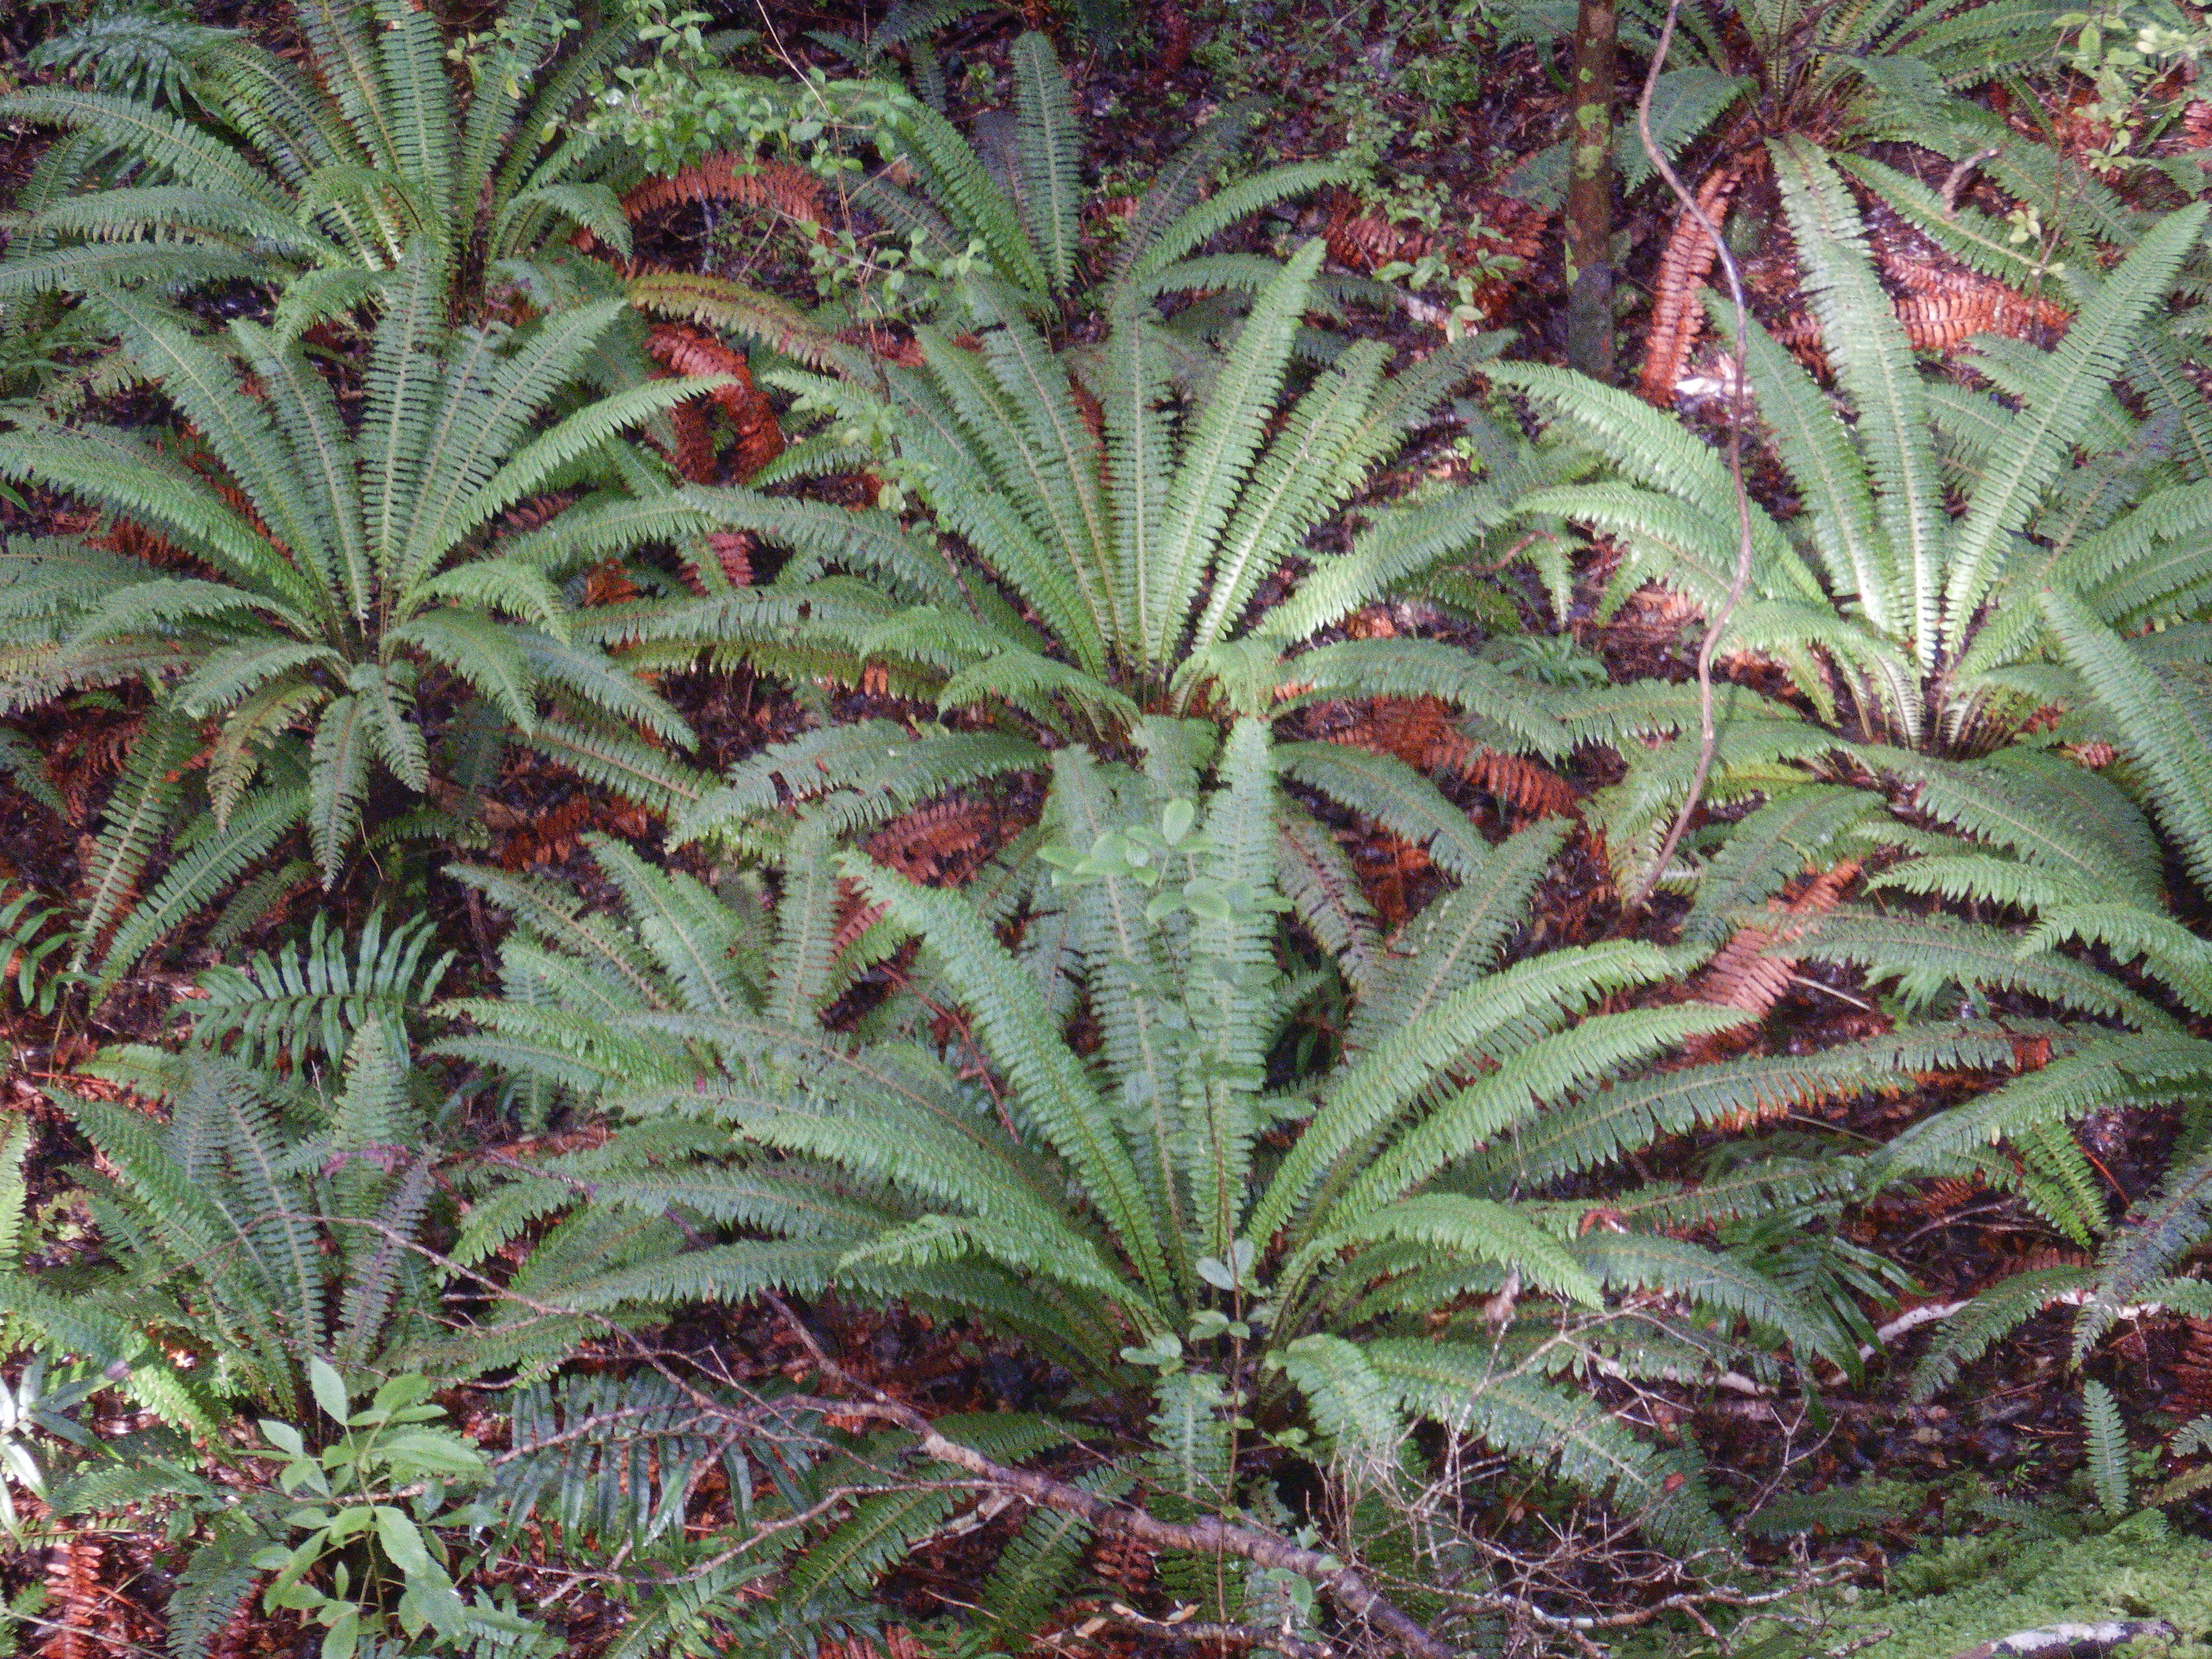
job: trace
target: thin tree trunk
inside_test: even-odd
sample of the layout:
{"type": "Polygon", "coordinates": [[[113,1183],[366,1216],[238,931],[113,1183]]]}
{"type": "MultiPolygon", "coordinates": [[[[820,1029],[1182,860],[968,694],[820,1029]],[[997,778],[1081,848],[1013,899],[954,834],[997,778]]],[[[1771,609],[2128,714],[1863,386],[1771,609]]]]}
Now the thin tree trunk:
{"type": "Polygon", "coordinates": [[[1569,181],[1565,201],[1565,244],[1569,298],[1567,354],[1571,366],[1608,385],[1615,380],[1613,307],[1613,272],[1611,260],[1613,126],[1613,118],[1618,19],[1616,0],[1579,0],[1572,57],[1569,181]]]}

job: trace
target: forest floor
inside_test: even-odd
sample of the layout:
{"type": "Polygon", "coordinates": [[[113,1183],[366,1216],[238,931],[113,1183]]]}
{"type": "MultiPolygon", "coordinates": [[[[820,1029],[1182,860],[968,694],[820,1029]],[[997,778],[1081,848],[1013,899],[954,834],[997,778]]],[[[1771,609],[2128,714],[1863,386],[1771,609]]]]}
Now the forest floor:
{"type": "MultiPolygon", "coordinates": [[[[1566,338],[1559,216],[1544,183],[1568,106],[1559,50],[1549,38],[1510,39],[1504,10],[1449,0],[1164,0],[1150,8],[1124,62],[1084,52],[1079,31],[1061,34],[1091,140],[1085,179],[1106,200],[1141,184],[1196,123],[1236,98],[1268,100],[1252,163],[1349,155],[1373,169],[1370,188],[1328,192],[1266,227],[1279,243],[1322,234],[1335,269],[1366,274],[1409,265],[1422,286],[1396,309],[1353,310],[1346,321],[1411,356],[1435,348],[1449,318],[1514,333],[1513,355],[1559,361],[1566,338]]],[[[1661,1437],[1690,1437],[1746,1508],[1877,1475],[1924,1483],[1911,1505],[1862,1539],[1814,1549],[1877,1588],[1891,1559],[1948,1528],[1946,1485],[1970,1476],[2027,1496],[2063,1486],[2081,1463],[2083,1426],[2068,1371],[2064,1310],[2043,1316],[1931,1404],[1908,1404],[1901,1393],[1916,1345],[1934,1314],[2004,1276],[2050,1258],[2058,1241],[2009,1198],[1960,1182],[1897,1196],[1865,1213],[1858,1225],[1912,1275],[1910,1287],[1865,1310],[1876,1334],[1859,1375],[1824,1377],[1817,1400],[1745,1377],[1669,1399],[1646,1390],[1620,1403],[1661,1437]]],[[[7,1091],[51,1133],[33,1155],[34,1202],[68,1205],[62,1167],[81,1155],[41,1099],[102,1042],[160,1039],[198,964],[189,952],[133,977],[88,1021],[0,1017],[13,1055],[7,1091]]],[[[827,1305],[817,1311],[845,1355],[875,1356],[874,1380],[932,1409],[977,1409],[1024,1397],[1034,1384],[1006,1354],[892,1313],[827,1305]]],[[[589,883],[580,836],[605,829],[653,846],[655,825],[527,756],[512,763],[488,814],[489,861],[589,883]]],[[[46,888],[68,887],[113,764],[118,729],[33,726],[80,816],[71,825],[0,791],[0,882],[33,873],[46,888]]],[[[1571,1525],[1547,1560],[1534,1496],[1499,1486],[1498,1536],[1522,1538],[1532,1570],[1618,1607],[1664,1594],[1670,1566],[1623,1548],[1606,1556],[1571,1525]]],[[[2212,1323],[2190,1322],[2119,1340],[2126,1370],[2106,1376],[2130,1412],[2176,1423],[2212,1410],[2212,1323]]],[[[720,768],[793,729],[798,713],[776,686],[746,676],[696,674],[665,687],[701,736],[700,763],[720,768]]],[[[1603,562],[1581,573],[1565,628],[1622,678],[1691,673],[1681,617],[1640,601],[1594,622],[1603,562]]],[[[1940,352],[1988,324],[1996,297],[1897,224],[1875,226],[1899,298],[1925,300],[1925,348],[1940,352]]],[[[652,227],[653,258],[768,283],[796,279],[790,248],[749,227],[683,209],[652,227]]],[[[1023,19],[999,10],[956,22],[938,41],[953,117],[963,126],[1011,103],[1006,53],[1023,19]]],[[[1650,182],[1623,198],[1620,339],[1631,374],[1645,356],[1653,283],[1680,209],[1650,182]]],[[[1751,180],[1734,204],[1754,308],[1782,338],[1802,319],[1791,253],[1771,188],[1751,180]]],[[[838,73],[843,60],[808,31],[853,29],[847,6],[709,0],[730,26],[768,28],[768,61],[838,73]]],[[[1604,937],[1619,912],[1601,860],[1586,854],[1546,890],[1535,927],[1561,944],[1604,937]]],[[[1806,978],[1778,1012],[1812,1048],[1877,1030],[1875,1008],[1851,983],[1806,978]]],[[[2162,1169],[2172,1125],[2135,1119],[2087,1128],[2087,1150],[2124,1199],[2142,1194],[2162,1169]]],[[[669,1343],[710,1345],[765,1374],[793,1361],[794,1338],[772,1318],[672,1329],[669,1343]]],[[[472,896],[443,885],[441,932],[462,953],[447,988],[489,982],[495,941],[472,896]]],[[[1942,1101],[1912,1096],[1846,1101],[1808,1127],[1876,1141],[1942,1101]]],[[[1416,852],[1380,837],[1354,850],[1400,915],[1419,904],[1431,878],[1416,852]]],[[[59,0],[16,3],[0,16],[0,72],[21,79],[25,53],[65,17],[59,0]]],[[[86,524],[34,495],[26,506],[0,505],[0,528],[10,536],[65,534],[86,524]]],[[[951,1550],[891,1587],[922,1613],[969,1567],[951,1550]]],[[[1467,464],[1443,443],[1412,453],[1376,490],[1384,499],[1467,464]]],[[[0,127],[0,209],[36,161],[38,135],[0,127]]],[[[283,34],[283,8],[198,0],[200,19],[283,34]]],[[[1690,354],[1677,365],[1685,413],[1699,419],[1711,367],[1690,354]]],[[[1882,159],[1940,182],[1948,161],[1893,144],[1882,159]]],[[[1741,142],[1724,134],[1685,162],[1694,185],[1741,142]]],[[[2212,1535],[2212,1493],[2169,1511],[2179,1524],[2212,1535]]],[[[1532,627],[1556,626],[1533,584],[1523,605],[1532,627]]],[[[1582,792],[1610,781],[1595,762],[1567,779],[1582,792]]],[[[286,1632],[274,1625],[245,1650],[279,1651],[286,1632]]],[[[1469,789],[1469,811],[1497,818],[1497,798],[1469,789]]],[[[2212,128],[2212,106],[2191,102],[2187,131],[2212,128]]],[[[851,713],[886,712],[881,701],[854,694],[851,713]]],[[[1773,1564],[1790,1555],[1779,1537],[1758,1547],[1773,1564]]],[[[1686,1144],[1672,1152],[1686,1165],[1706,1148],[1686,1144]]]]}

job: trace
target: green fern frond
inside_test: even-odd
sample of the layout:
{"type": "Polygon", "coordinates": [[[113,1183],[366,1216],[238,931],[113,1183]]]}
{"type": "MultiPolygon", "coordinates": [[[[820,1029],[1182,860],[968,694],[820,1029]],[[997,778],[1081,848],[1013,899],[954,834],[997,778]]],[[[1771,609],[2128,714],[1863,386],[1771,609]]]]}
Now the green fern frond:
{"type": "Polygon", "coordinates": [[[2090,1378],[2082,1384],[2082,1407],[2087,1469],[2098,1501],[2107,1519],[2118,1522],[2131,1512],[2129,1450],[2125,1422],[2116,1399],[2106,1383],[2090,1378]]]}
{"type": "Polygon", "coordinates": [[[1554,1462],[1561,1476],[1588,1491],[1607,1492],[1663,1546],[1689,1553],[1724,1549],[1726,1535],[1698,1478],[1679,1460],[1638,1443],[1600,1403],[1530,1377],[1503,1376],[1492,1352],[1486,1348],[1394,1339],[1365,1344],[1365,1358],[1397,1392],[1405,1408],[1436,1421],[1478,1432],[1502,1449],[1554,1462]]]}
{"type": "Polygon", "coordinates": [[[2089,1294],[2075,1319],[2074,1361],[2078,1366],[2118,1318],[2121,1310],[2144,1300],[2179,1259],[2203,1241],[2208,1209],[2212,1209],[2212,1158],[2200,1156],[2168,1172],[2154,1197],[2138,1207],[2104,1244],[2089,1284],[2089,1294]]]}
{"type": "Polygon", "coordinates": [[[429,957],[435,931],[426,915],[401,922],[388,932],[382,911],[373,913],[350,939],[332,927],[327,913],[318,911],[305,937],[280,952],[259,951],[244,965],[221,964],[202,974],[198,982],[204,999],[191,1005],[195,1041],[217,1049],[236,1038],[234,1055],[249,1066],[264,1069],[280,1059],[295,1069],[313,1058],[335,1060],[345,1053],[352,1034],[374,1020],[393,1029],[427,1001],[453,959],[452,952],[429,957]]]}
{"type": "Polygon", "coordinates": [[[2044,589],[2040,602],[2066,657],[2100,702],[2109,709],[2132,756],[2142,769],[2150,795],[2199,886],[2212,891],[2212,757],[2193,734],[2192,720],[2211,700],[2185,684],[2161,676],[2097,621],[2072,594],[2057,587],[2044,589]]]}
{"type": "Polygon", "coordinates": [[[1933,917],[1888,917],[1845,908],[1807,920],[1790,951],[1794,955],[1856,965],[1875,978],[1895,977],[1903,995],[1923,1001],[1953,988],[2013,991],[2123,1021],[2142,1031],[2162,1032],[2173,1028],[2173,1018],[2115,979],[2065,957],[2050,953],[2022,960],[2013,936],[1997,928],[1933,917]]]}

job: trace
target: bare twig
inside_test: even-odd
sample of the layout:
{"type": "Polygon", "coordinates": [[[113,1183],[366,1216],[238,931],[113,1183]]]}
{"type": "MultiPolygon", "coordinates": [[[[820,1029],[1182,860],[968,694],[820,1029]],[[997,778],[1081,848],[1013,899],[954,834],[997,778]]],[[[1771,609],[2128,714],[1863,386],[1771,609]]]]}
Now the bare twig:
{"type": "Polygon", "coordinates": [[[1710,240],[1726,275],[1735,313],[1728,459],[1737,511],[1739,538],[1736,567],[1724,602],[1713,614],[1700,642],[1696,665],[1699,713],[1699,749],[1686,796],[1649,872],[1623,906],[1623,923],[1643,909],[1678,848],[1698,808],[1715,758],[1717,747],[1712,669],[1718,642],[1748,586],[1754,556],[1753,517],[1743,472],[1743,433],[1750,415],[1746,354],[1748,313],[1741,270],[1718,226],[1686,187],[1652,136],[1651,111],[1656,86],[1668,55],[1682,0],[1672,0],[1645,77],[1638,106],[1638,131],[1643,148],[1659,175],[1710,240]]]}
{"type": "Polygon", "coordinates": [[[1088,1521],[1100,1537],[1125,1536],[1154,1547],[1208,1554],[1226,1554],[1295,1573],[1328,1592],[1348,1612],[1374,1626],[1413,1659],[1451,1659],[1453,1650],[1373,1589],[1359,1573],[1322,1552],[1303,1548],[1273,1534],[1203,1516],[1187,1522],[1171,1522],[1036,1471],[1008,1467],[941,1434],[927,1416],[854,1376],[830,1356],[782,1298],[771,1291],[764,1297],[782,1316],[826,1376],[868,1398],[836,1403],[836,1412],[890,1423],[914,1437],[922,1455],[972,1474],[991,1486],[1036,1504],[1088,1521]]]}
{"type": "Polygon", "coordinates": [[[1272,1649],[1292,1659],[1335,1659],[1339,1650],[1327,1641],[1299,1634],[1286,1628],[1203,1621],[1152,1619],[1117,1601],[1106,1613],[1091,1615],[1077,1631],[1085,1635],[1115,1625],[1177,1646],[1225,1643],[1259,1649],[1272,1649]]]}

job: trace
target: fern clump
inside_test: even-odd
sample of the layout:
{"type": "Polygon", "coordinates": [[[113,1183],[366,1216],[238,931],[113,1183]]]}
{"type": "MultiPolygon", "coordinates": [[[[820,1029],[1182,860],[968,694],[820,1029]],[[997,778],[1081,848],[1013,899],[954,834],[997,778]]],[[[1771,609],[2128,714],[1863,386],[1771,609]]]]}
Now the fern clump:
{"type": "Polygon", "coordinates": [[[1843,1357],[1840,1331],[1738,1261],[1658,1234],[1583,1230],[1581,1206],[1522,1198],[1559,1136],[1592,1148],[1559,1157],[1582,1165],[1735,1107],[1721,1096],[1613,1131],[1613,1091],[1683,1043],[1737,1024],[1741,1013],[1698,1004],[1594,1012],[1597,999],[1663,982],[1672,964],[1654,947],[1619,941],[1500,963],[1499,952],[1560,839],[1540,826],[1502,846],[1378,961],[1334,1061],[1285,1068],[1297,1015],[1314,981],[1279,956],[1273,818],[1286,755],[1249,719],[1217,747],[1187,724],[1146,720],[1143,770],[1057,750],[1044,863],[1054,872],[1011,950],[968,902],[831,850],[819,822],[801,830],[775,918],[598,844],[622,908],[588,916],[557,892],[486,871],[470,877],[523,924],[507,952],[505,995],[452,1005],[478,1028],[443,1049],[617,1127],[605,1146],[535,1161],[528,1174],[495,1182],[471,1209],[454,1256],[481,1262],[526,1240],[529,1311],[495,1315],[447,1361],[503,1364],[557,1314],[634,1323],[691,1299],[836,1293],[981,1321],[1073,1370],[1095,1395],[1151,1400],[1157,1449],[1124,1477],[1198,1515],[1246,1512],[1237,1419],[1389,1496],[1413,1424],[1426,1419],[1541,1462],[1614,1501],[1678,1551],[1718,1550],[1724,1538],[1686,1465],[1639,1442],[1569,1379],[1589,1365],[1678,1375],[1738,1356],[1737,1322],[1759,1341],[1843,1357]],[[854,899],[921,954],[861,1041],[824,1031],[814,1006],[836,987],[828,936],[854,899]],[[949,1052],[923,1034],[929,1010],[954,1007],[969,1036],[949,1052]]]}
{"type": "MultiPolygon", "coordinates": [[[[1512,447],[1485,481],[1402,507],[1375,507],[1347,552],[1310,555],[1306,538],[1354,502],[1371,477],[1492,349],[1465,341],[1393,376],[1376,343],[1351,345],[1300,391],[1292,363],[1322,249],[1316,242],[1272,272],[1203,398],[1180,400],[1170,385],[1174,355],[1147,306],[1124,305],[1097,350],[1060,352],[984,284],[969,293],[995,319],[975,337],[923,326],[919,368],[885,367],[881,383],[786,378],[835,415],[835,428],[792,452],[753,488],[697,493],[700,506],[789,552],[773,583],[715,597],[704,626],[719,656],[800,680],[862,685],[936,705],[938,721],[871,721],[814,730],[751,756],[678,822],[679,834],[760,850],[786,839],[790,799],[814,799],[845,836],[861,836],[947,792],[1047,770],[1053,750],[1071,741],[1125,757],[1142,720],[1196,718],[1216,728],[1237,714],[1266,711],[1285,728],[1329,704],[1383,696],[1436,699],[1446,732],[1468,753],[1560,757],[1571,743],[1538,684],[1432,639],[1341,639],[1340,625],[1364,607],[1480,551],[1545,459],[1512,447]],[[767,492],[765,483],[863,462],[890,479],[906,511],[828,507],[767,492]]],[[[1316,740],[1285,751],[1287,775],[1461,869],[1468,817],[1426,777],[1395,756],[1316,740]]],[[[1340,849],[1310,815],[1285,811],[1283,889],[1319,938],[1346,946],[1365,929],[1364,904],[1340,849]]],[[[689,660],[702,635],[701,611],[677,609],[663,622],[647,610],[612,619],[602,637],[636,645],[641,662],[689,660]]]]}
{"type": "Polygon", "coordinates": [[[76,1172],[100,1228],[103,1255],[93,1264],[30,1272],[14,1261],[0,1278],[0,1304],[14,1335],[36,1351],[100,1370],[152,1419],[194,1435],[219,1436],[229,1411],[247,1404],[295,1419],[310,1407],[307,1367],[310,1355],[356,1373],[435,1330],[439,1278],[411,1247],[442,1205],[432,1170],[438,1157],[405,1042],[382,1022],[370,1022],[350,1036],[342,1062],[283,1079],[225,1057],[128,1048],[109,1051],[99,1071],[170,1109],[165,1122],[109,1099],[61,1095],[57,1101],[103,1160],[104,1172],[76,1172]]]}
{"type": "MultiPolygon", "coordinates": [[[[904,184],[878,172],[854,190],[854,204],[907,240],[918,270],[936,275],[918,299],[945,322],[994,323],[1007,310],[1048,327],[1070,325],[1165,295],[1201,293],[1249,298],[1273,277],[1275,263],[1263,257],[1206,252],[1214,239],[1291,198],[1356,178],[1358,170],[1339,161],[1302,161],[1256,169],[1226,185],[1216,182],[1261,113],[1255,100],[1219,112],[1169,159],[1132,210],[1104,270],[1083,248],[1082,130],[1063,67],[1045,33],[1029,32],[1012,46],[1015,105],[1011,129],[970,141],[927,100],[904,100],[895,107],[882,141],[904,184]]],[[[1218,305],[1197,307],[1166,331],[1188,349],[1200,349],[1222,319],[1218,305]]]]}
{"type": "Polygon", "coordinates": [[[434,13],[393,0],[313,0],[297,13],[306,52],[295,60],[239,34],[130,14],[101,15],[47,48],[49,61],[83,65],[92,86],[27,88],[0,100],[5,117],[62,130],[15,206],[24,216],[0,264],[0,300],[95,285],[164,288],[289,278],[282,313],[292,329],[407,282],[407,270],[426,262],[462,315],[476,313],[487,282],[525,278],[545,245],[580,228],[626,252],[629,239],[619,191],[640,170],[624,144],[580,119],[597,81],[636,42],[636,21],[624,8],[569,40],[562,9],[534,0],[507,9],[496,31],[468,56],[464,98],[434,13]]]}
{"type": "MultiPolygon", "coordinates": [[[[1752,503],[1753,576],[1729,616],[1717,650],[1773,664],[1826,737],[1811,743],[1796,711],[1739,695],[1723,719],[1714,786],[1717,798],[1787,788],[1808,775],[1888,778],[1898,794],[1922,785],[1929,769],[1896,750],[1968,762],[2014,742],[2045,708],[2096,706],[2062,664],[2044,590],[2061,586],[2085,610],[2073,627],[2130,629],[2181,620],[2203,599],[2212,569],[2189,527],[2206,506],[2207,475],[2186,447],[2169,453],[2113,401],[2113,385],[2154,348],[2160,307],[2203,223],[2200,208],[2163,222],[2108,276],[2082,283],[2081,316],[2049,353],[1993,341],[1978,363],[1996,384],[1996,397],[1924,380],[1869,263],[1857,211],[1831,166],[1811,146],[1793,140],[1771,149],[1848,418],[1755,323],[1743,346],[1764,430],[1801,506],[1784,519],[1752,503]]],[[[1607,461],[1612,477],[1536,491],[1523,507],[1581,520],[1613,536],[1626,554],[1607,599],[1616,605],[1640,581],[1657,581],[1709,617],[1723,605],[1736,561],[1735,490],[1721,457],[1669,417],[1631,397],[1548,368],[1510,366],[1495,371],[1607,461]]],[[[1626,749],[1632,777],[1597,802],[1623,881],[1643,878],[1692,770],[1680,742],[1626,749]]],[[[1640,702],[1626,690],[1589,696],[1581,729],[1600,740],[1683,732],[1692,710],[1669,690],[1654,686],[1640,702]]]]}
{"type": "Polygon", "coordinates": [[[0,555],[0,701],[16,712],[82,689],[151,680],[162,689],[125,763],[96,843],[80,957],[112,977],[297,828],[325,886],[337,881],[364,836],[461,828],[469,796],[507,740],[526,741],[601,785],[663,807],[696,789],[666,748],[690,737],[674,710],[578,630],[567,582],[587,566],[656,538],[688,539],[709,522],[620,440],[623,429],[712,383],[666,380],[562,410],[558,400],[619,319],[620,301],[548,318],[525,330],[444,328],[435,262],[426,252],[412,283],[376,326],[357,422],[301,347],[246,320],[211,340],[151,301],[116,291],[99,301],[136,362],[161,382],[204,447],[189,457],[131,431],[27,418],[0,438],[0,472],[72,495],[138,532],[134,554],[95,543],[17,543],[0,555]],[[501,515],[520,502],[571,486],[583,492],[531,531],[502,537],[501,515]],[[464,809],[408,818],[371,803],[378,777],[398,783],[417,810],[442,799],[464,809]],[[152,848],[200,803],[157,881],[148,872],[152,848]],[[198,770],[200,721],[215,732],[198,770]]]}

